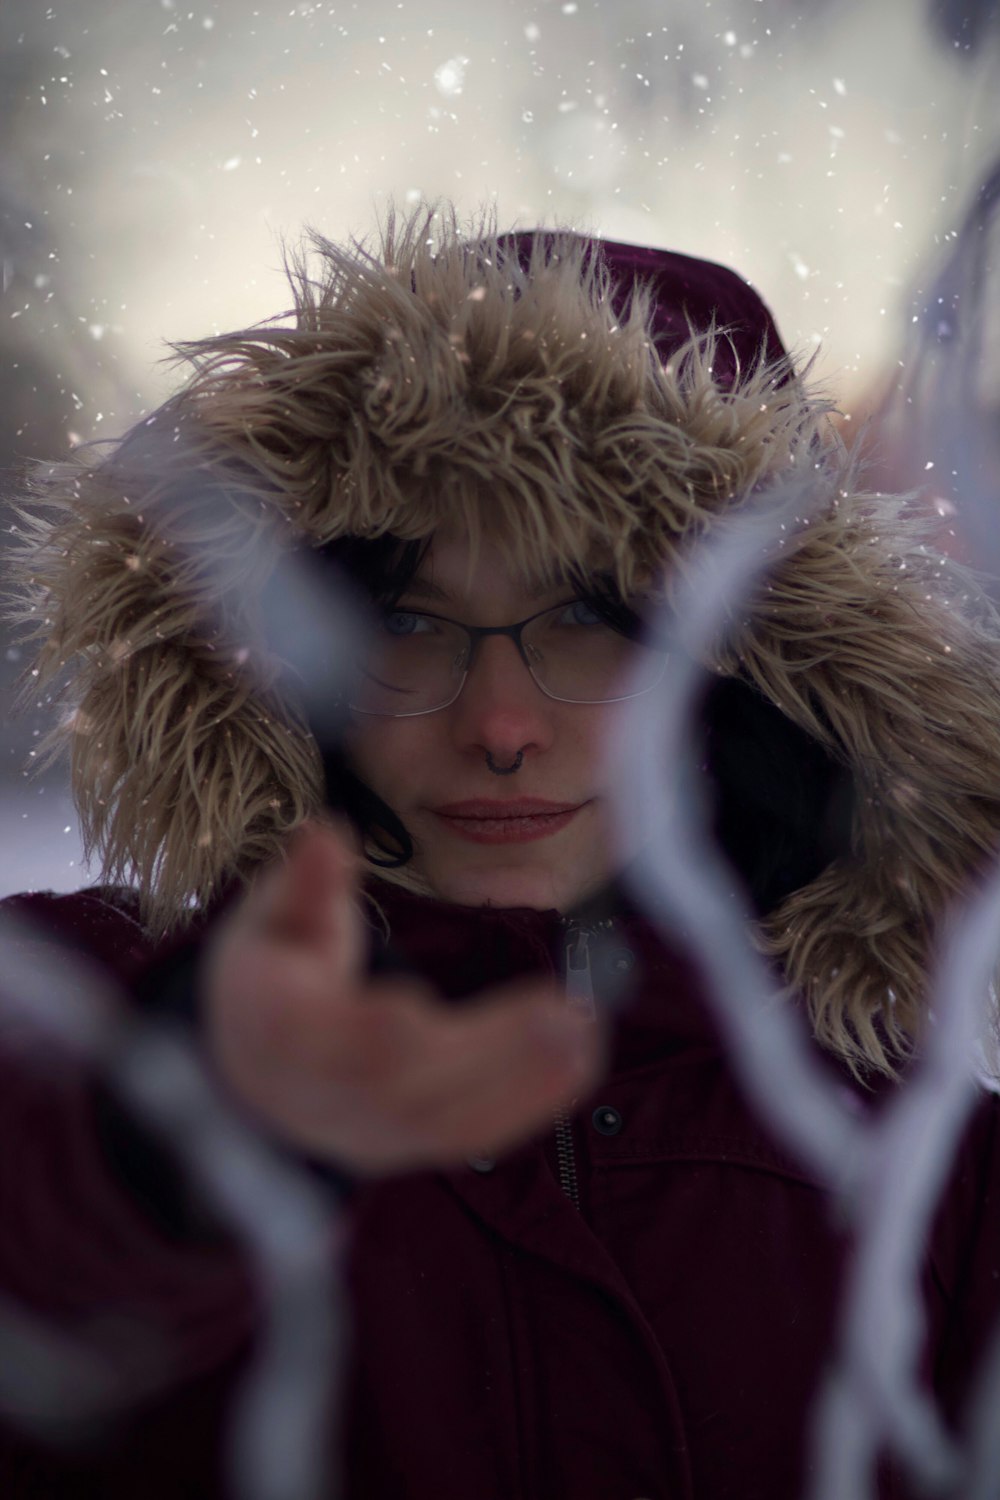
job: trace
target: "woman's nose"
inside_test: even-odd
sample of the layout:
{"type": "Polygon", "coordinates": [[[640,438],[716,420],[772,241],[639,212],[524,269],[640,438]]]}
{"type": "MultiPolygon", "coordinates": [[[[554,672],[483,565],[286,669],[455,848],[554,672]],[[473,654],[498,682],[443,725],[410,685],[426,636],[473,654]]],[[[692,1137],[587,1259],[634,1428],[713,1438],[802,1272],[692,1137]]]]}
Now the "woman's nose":
{"type": "Polygon", "coordinates": [[[555,703],[544,694],[531,675],[514,642],[501,636],[481,641],[460,695],[452,707],[452,722],[459,747],[489,750],[495,757],[499,751],[514,756],[520,749],[548,747],[553,737],[555,703]]]}

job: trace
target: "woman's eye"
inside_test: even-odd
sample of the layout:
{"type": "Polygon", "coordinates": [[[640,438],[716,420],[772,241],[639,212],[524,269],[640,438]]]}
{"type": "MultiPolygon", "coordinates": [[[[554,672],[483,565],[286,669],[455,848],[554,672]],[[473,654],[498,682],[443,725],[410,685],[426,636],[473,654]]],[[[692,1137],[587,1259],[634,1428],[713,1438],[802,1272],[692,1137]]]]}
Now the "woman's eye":
{"type": "Polygon", "coordinates": [[[415,634],[420,630],[422,624],[426,630],[428,622],[425,617],[419,614],[405,611],[393,611],[384,616],[384,626],[388,633],[398,636],[403,636],[415,634]]]}
{"type": "Polygon", "coordinates": [[[566,606],[563,612],[564,622],[574,625],[587,626],[602,624],[601,616],[585,600],[575,600],[566,606]]]}

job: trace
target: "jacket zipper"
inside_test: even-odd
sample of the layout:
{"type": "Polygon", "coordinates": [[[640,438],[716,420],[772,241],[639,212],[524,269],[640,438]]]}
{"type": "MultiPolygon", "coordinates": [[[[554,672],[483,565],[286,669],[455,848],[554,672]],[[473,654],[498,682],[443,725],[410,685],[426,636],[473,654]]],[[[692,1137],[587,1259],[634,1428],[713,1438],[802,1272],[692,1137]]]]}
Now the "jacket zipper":
{"type": "MultiPolygon", "coordinates": [[[[567,1005],[591,1021],[596,1021],[596,1007],[591,966],[590,939],[596,929],[567,921],[564,963],[567,1005]]],[[[553,1111],[555,1139],[560,1185],[576,1209],[581,1209],[570,1112],[577,1102],[574,1097],[569,1108],[560,1107],[553,1111]]],[[[609,921],[597,925],[604,928],[612,926],[609,921]]]]}

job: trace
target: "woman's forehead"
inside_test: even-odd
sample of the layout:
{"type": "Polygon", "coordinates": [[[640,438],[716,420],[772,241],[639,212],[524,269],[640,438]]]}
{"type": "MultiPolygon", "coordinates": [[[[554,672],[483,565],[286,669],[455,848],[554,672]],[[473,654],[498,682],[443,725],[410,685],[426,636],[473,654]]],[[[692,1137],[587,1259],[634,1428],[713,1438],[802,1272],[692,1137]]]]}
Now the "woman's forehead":
{"type": "Polygon", "coordinates": [[[576,569],[538,557],[526,563],[522,549],[517,550],[497,540],[480,538],[477,546],[465,536],[441,533],[430,544],[405,591],[411,597],[437,603],[485,599],[522,602],[527,606],[573,594],[617,594],[632,599],[659,594],[664,580],[644,569],[630,569],[623,580],[612,555],[592,557],[576,569]]]}
{"type": "Polygon", "coordinates": [[[565,568],[545,565],[542,559],[533,566],[517,562],[501,543],[482,538],[476,546],[466,537],[443,534],[433,540],[411,581],[429,596],[464,596],[484,590],[534,598],[580,582],[579,578],[573,579],[565,568]]]}

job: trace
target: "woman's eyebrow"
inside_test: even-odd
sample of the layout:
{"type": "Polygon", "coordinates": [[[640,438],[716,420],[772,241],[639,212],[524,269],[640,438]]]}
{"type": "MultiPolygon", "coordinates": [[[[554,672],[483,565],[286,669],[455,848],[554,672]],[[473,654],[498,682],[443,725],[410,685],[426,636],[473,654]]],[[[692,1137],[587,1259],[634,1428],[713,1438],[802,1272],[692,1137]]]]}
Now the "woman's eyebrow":
{"type": "MultiPolygon", "coordinates": [[[[401,597],[414,597],[454,604],[456,600],[454,596],[438,585],[429,580],[417,577],[411,580],[402,591],[401,597]]],[[[571,592],[578,587],[569,581],[550,580],[532,583],[525,586],[527,595],[546,596],[571,592]]]]}
{"type": "Polygon", "coordinates": [[[451,603],[455,602],[452,596],[446,591],[429,580],[414,578],[406,586],[403,591],[403,596],[407,597],[411,596],[451,603]]]}

